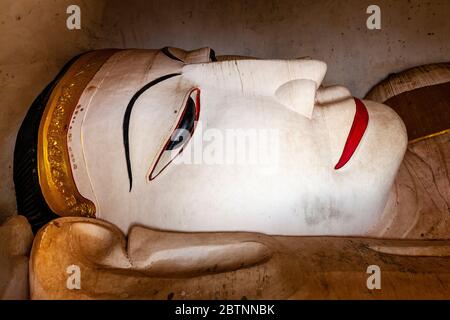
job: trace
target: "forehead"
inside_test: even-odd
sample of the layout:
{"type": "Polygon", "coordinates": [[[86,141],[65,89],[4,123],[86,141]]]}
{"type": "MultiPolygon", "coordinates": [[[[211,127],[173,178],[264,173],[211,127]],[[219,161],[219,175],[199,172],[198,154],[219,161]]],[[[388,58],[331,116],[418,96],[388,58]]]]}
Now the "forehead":
{"type": "Polygon", "coordinates": [[[230,92],[253,95],[271,95],[275,93],[278,88],[289,81],[298,80],[309,80],[314,82],[317,88],[321,84],[326,72],[326,64],[320,61],[314,60],[232,60],[228,61],[215,62],[185,65],[182,70],[183,78],[202,87],[226,92],[230,92]]]}

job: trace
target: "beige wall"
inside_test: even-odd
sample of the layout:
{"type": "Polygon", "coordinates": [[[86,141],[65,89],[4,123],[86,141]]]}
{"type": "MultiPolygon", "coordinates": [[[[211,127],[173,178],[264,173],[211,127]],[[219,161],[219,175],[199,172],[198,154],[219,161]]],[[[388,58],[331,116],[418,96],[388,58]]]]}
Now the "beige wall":
{"type": "Polygon", "coordinates": [[[209,45],[219,54],[238,54],[269,58],[286,58],[309,56],[324,60],[329,67],[326,83],[339,83],[348,86],[356,96],[363,96],[371,87],[388,74],[421,64],[444,61],[450,61],[450,0],[420,0],[349,0],[345,1],[327,0],[270,1],[256,0],[190,0],[155,1],[145,0],[54,0],[39,1],[33,0],[0,0],[0,95],[2,99],[0,107],[0,180],[0,217],[13,213],[15,206],[12,179],[12,154],[18,127],[33,99],[71,56],[91,48],[118,47],[156,48],[168,45],[189,49],[209,45]],[[65,28],[66,8],[68,4],[79,4],[82,10],[82,31],[69,31],[65,28]],[[371,4],[380,5],[382,12],[382,30],[371,31],[366,28],[366,7],[371,4]]]}
{"type": "Polygon", "coordinates": [[[130,8],[126,1],[114,0],[107,10],[108,25],[115,26],[111,34],[115,46],[146,48],[170,45],[188,49],[203,46],[210,46],[219,54],[238,54],[269,58],[286,58],[309,56],[320,59],[328,63],[327,83],[345,83],[356,96],[364,96],[371,87],[390,73],[421,64],[450,60],[450,0],[444,0],[311,0],[283,1],[241,0],[213,1],[209,0],[173,1],[150,1],[142,0],[132,1],[134,5],[130,8]],[[380,5],[382,17],[382,29],[373,31],[366,28],[366,10],[369,4],[380,5]]]}

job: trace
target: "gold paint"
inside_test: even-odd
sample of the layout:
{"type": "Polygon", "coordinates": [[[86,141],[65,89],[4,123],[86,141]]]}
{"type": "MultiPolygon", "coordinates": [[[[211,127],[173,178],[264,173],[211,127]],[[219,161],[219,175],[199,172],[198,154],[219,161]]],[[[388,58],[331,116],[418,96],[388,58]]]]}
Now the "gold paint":
{"type": "Polygon", "coordinates": [[[410,144],[412,144],[426,139],[438,136],[450,132],[450,129],[447,129],[445,130],[431,134],[421,137],[414,139],[408,142],[410,144]]]}
{"type": "Polygon", "coordinates": [[[44,198],[52,211],[61,216],[74,216],[95,217],[95,205],[79,193],[72,174],[67,141],[67,135],[71,119],[83,91],[101,67],[116,50],[100,50],[84,54],[73,63],[54,88],[48,101],[40,123],[38,141],[38,167],[39,181],[44,198]]]}

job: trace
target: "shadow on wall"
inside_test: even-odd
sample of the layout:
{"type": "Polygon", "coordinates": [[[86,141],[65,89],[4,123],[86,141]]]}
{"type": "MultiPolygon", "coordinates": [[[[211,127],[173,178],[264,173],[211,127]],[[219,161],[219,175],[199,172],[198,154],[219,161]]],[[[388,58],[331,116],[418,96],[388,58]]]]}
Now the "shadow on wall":
{"type": "Polygon", "coordinates": [[[187,2],[182,0],[164,1],[132,0],[128,1],[114,0],[61,0],[57,1],[3,0],[0,15],[0,94],[2,98],[0,128],[0,180],[0,220],[16,211],[12,176],[12,157],[17,130],[31,102],[67,61],[77,54],[91,49],[108,47],[137,48],[158,48],[169,46],[191,49],[206,46],[212,47],[218,55],[230,54],[247,55],[265,58],[291,58],[309,56],[328,62],[328,71],[325,84],[339,83],[348,86],[354,95],[361,97],[374,85],[389,74],[417,65],[448,60],[450,55],[450,19],[450,2],[446,0],[437,0],[426,2],[418,0],[377,0],[381,10],[381,30],[368,30],[366,26],[368,1],[360,0],[339,1],[325,0],[243,1],[239,0],[219,1],[194,0],[187,2]],[[72,3],[81,7],[81,30],[69,31],[66,27],[66,9],[72,3]]]}

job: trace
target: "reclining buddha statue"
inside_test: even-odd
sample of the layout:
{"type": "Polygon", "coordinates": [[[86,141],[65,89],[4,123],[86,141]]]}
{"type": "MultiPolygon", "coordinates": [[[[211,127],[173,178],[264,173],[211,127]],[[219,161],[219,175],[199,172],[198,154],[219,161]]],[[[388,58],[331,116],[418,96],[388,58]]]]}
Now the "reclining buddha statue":
{"type": "Polygon", "coordinates": [[[134,224],[165,230],[194,232],[215,231],[243,231],[279,235],[368,235],[382,217],[390,189],[406,149],[407,138],[403,123],[393,110],[377,103],[355,99],[344,87],[320,87],[326,71],[325,63],[314,60],[239,60],[215,61],[211,50],[206,48],[190,52],[169,48],[160,51],[152,50],[96,51],[83,55],[70,64],[34,106],[27,117],[40,120],[35,145],[24,147],[19,136],[18,148],[35,149],[38,157],[30,159],[19,156],[15,159],[28,169],[32,165],[39,184],[34,187],[18,185],[19,210],[39,226],[53,215],[94,217],[111,222],[125,232],[134,224]],[[40,188],[42,199],[30,199],[29,194],[40,188]],[[39,205],[32,207],[28,201],[39,201],[39,205]]]}
{"type": "MultiPolygon", "coordinates": [[[[339,243],[353,254],[364,247],[383,248],[383,243],[362,242],[358,244],[346,237],[384,238],[402,202],[393,184],[407,148],[406,128],[398,115],[386,105],[353,97],[344,86],[322,86],[327,64],[313,59],[263,60],[240,57],[216,57],[213,50],[206,48],[190,51],[169,47],[159,50],[101,50],[89,52],[72,59],[32,105],[19,132],[15,149],[14,176],[19,212],[27,217],[37,233],[30,262],[31,295],[35,298],[236,298],[248,297],[277,298],[291,296],[306,277],[300,264],[309,263],[307,259],[293,258],[292,249],[280,236],[324,236],[316,245],[304,244],[297,252],[307,255],[312,246],[323,253],[339,243]],[[79,291],[66,289],[66,267],[75,263],[87,278],[79,291]],[[331,240],[325,236],[341,236],[343,240],[331,240]]],[[[415,221],[403,220],[402,227],[415,221]]]]}

